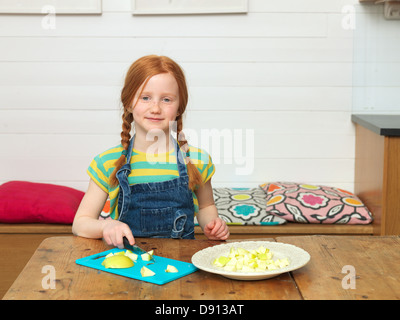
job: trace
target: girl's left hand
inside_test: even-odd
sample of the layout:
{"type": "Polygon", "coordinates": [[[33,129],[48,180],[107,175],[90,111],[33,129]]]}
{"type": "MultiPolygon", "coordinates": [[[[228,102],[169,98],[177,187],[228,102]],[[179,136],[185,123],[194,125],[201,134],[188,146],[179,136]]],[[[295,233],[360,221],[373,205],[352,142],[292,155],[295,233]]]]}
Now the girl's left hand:
{"type": "Polygon", "coordinates": [[[219,217],[209,222],[204,228],[204,233],[207,237],[208,239],[213,240],[226,240],[229,236],[230,233],[225,221],[224,221],[219,217]]]}

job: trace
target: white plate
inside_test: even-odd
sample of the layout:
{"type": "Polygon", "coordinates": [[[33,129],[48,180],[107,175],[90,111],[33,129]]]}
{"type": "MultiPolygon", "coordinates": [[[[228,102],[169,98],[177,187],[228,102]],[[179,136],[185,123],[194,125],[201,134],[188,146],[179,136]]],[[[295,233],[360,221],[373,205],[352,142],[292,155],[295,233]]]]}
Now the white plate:
{"type": "Polygon", "coordinates": [[[199,269],[212,273],[219,274],[228,278],[238,280],[258,280],[271,278],[286,272],[292,271],[300,268],[307,264],[310,259],[310,255],[304,250],[298,247],[289,244],[265,241],[244,241],[242,242],[233,242],[209,247],[199,251],[192,256],[192,263],[199,269]],[[289,265],[286,267],[274,270],[258,272],[226,271],[212,264],[213,260],[222,255],[228,255],[231,247],[242,248],[249,250],[253,249],[257,249],[261,246],[269,249],[273,254],[272,260],[281,259],[287,257],[289,261],[289,265]]]}

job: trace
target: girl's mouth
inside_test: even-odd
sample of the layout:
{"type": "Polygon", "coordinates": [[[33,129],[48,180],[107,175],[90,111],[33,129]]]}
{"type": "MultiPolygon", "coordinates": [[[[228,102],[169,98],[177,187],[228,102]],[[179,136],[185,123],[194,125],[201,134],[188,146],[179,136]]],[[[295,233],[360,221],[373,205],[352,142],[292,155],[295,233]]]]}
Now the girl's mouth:
{"type": "Polygon", "coordinates": [[[156,118],[145,118],[150,121],[157,122],[161,121],[164,119],[156,118]]]}

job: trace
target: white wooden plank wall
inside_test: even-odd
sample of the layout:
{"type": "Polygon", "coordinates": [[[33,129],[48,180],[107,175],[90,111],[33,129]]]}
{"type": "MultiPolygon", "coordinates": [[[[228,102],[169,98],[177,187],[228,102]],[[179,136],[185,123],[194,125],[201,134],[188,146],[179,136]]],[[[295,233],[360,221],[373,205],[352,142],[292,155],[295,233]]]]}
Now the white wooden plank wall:
{"type": "Polygon", "coordinates": [[[352,86],[353,32],[342,28],[342,6],[359,2],[355,0],[314,0],[296,1],[249,0],[249,14],[166,16],[131,16],[129,0],[103,0],[103,15],[56,15],[56,29],[44,30],[41,26],[42,15],[0,15],[0,183],[10,180],[23,180],[61,184],[85,190],[88,182],[86,168],[95,155],[118,143],[121,124],[119,96],[125,74],[131,63],[142,55],[155,53],[169,56],[181,64],[187,75],[190,93],[188,111],[184,125],[193,144],[207,145],[210,141],[199,141],[202,133],[213,130],[219,134],[241,132],[244,142],[246,129],[254,130],[254,153],[249,153],[248,165],[254,163],[251,173],[239,176],[236,169],[245,167],[243,159],[235,157],[231,149],[209,150],[216,164],[217,170],[213,180],[213,186],[254,187],[266,181],[281,180],[325,184],[353,190],[355,137],[354,127],[351,122],[352,86]]]}
{"type": "Polygon", "coordinates": [[[354,48],[353,73],[353,112],[359,114],[363,113],[400,114],[399,94],[400,90],[400,20],[385,20],[383,12],[383,5],[364,5],[362,6],[357,6],[357,19],[356,28],[353,36],[354,48]]]}

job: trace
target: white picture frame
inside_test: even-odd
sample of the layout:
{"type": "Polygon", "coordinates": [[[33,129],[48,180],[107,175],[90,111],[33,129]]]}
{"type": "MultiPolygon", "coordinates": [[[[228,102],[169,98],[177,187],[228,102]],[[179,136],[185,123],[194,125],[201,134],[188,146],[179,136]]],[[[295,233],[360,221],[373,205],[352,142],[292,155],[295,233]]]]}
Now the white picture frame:
{"type": "Polygon", "coordinates": [[[0,0],[0,13],[7,14],[46,14],[50,13],[61,14],[102,14],[102,0],[0,0]]]}
{"type": "Polygon", "coordinates": [[[248,13],[248,0],[131,0],[132,14],[135,15],[156,15],[179,14],[204,14],[227,13],[248,13]]]}

